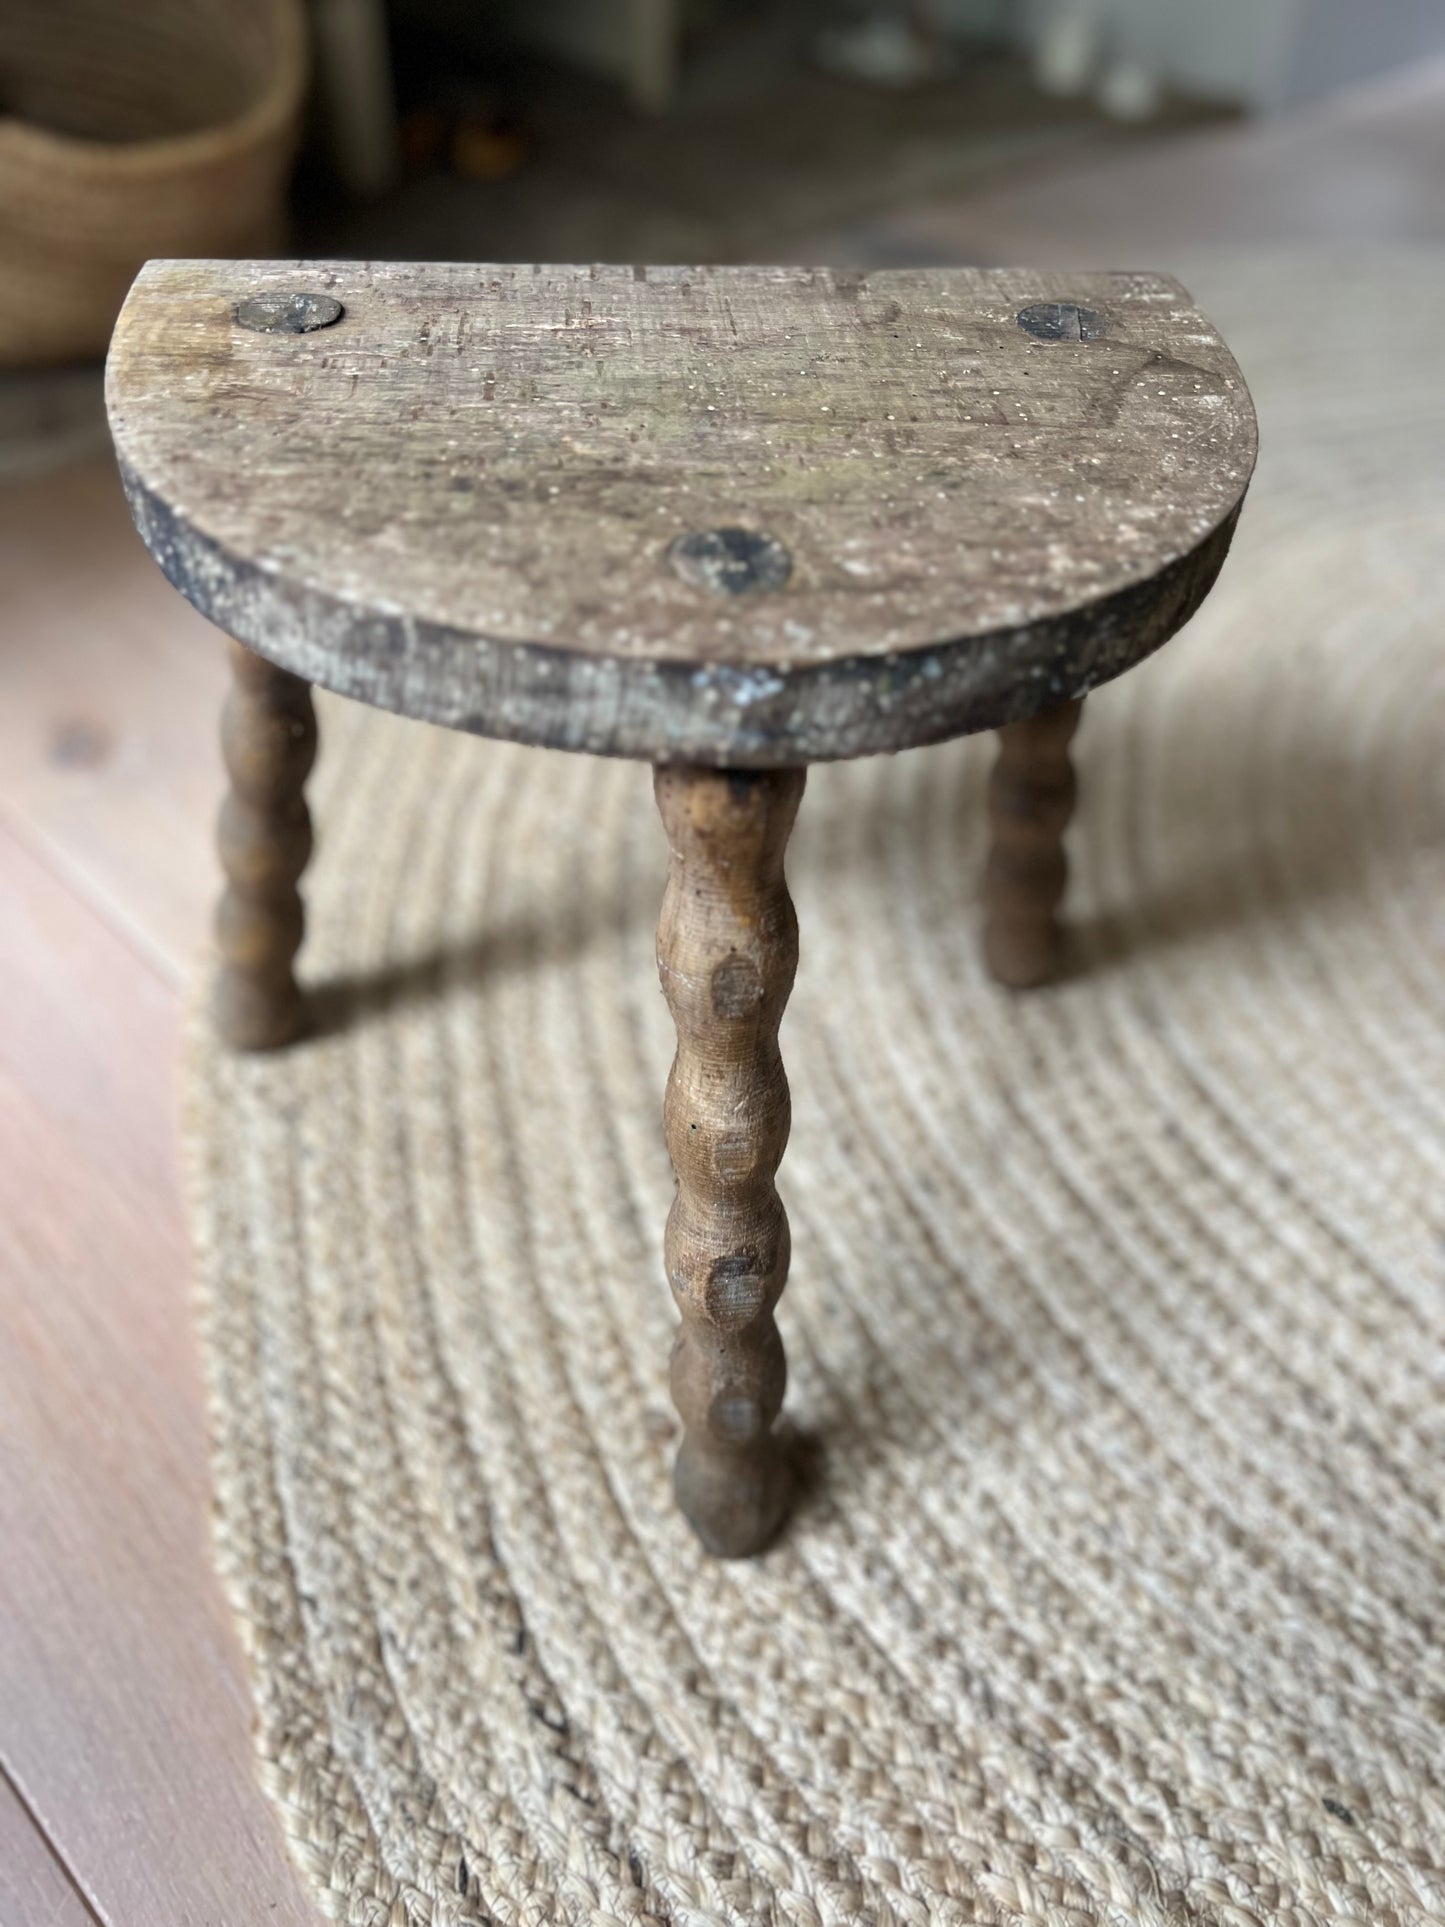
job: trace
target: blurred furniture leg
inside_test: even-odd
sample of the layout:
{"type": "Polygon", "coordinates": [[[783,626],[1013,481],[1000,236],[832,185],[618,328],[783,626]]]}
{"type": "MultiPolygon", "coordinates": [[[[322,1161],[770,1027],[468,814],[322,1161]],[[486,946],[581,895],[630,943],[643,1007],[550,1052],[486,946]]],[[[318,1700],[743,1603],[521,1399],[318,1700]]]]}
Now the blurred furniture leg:
{"type": "Polygon", "coordinates": [[[1033,28],[1035,81],[1042,91],[1062,98],[1083,95],[1090,83],[1100,55],[1101,25],[1097,0],[1059,0],[1033,28]]]}
{"type": "Polygon", "coordinates": [[[1037,987],[1057,977],[1062,963],[1064,934],[1056,913],[1065,889],[1068,865],[1063,839],[1074,810],[1077,786],[1069,749],[1082,711],[1082,700],[1064,703],[998,730],[999,752],[989,783],[990,846],[985,875],[985,960],[997,982],[1018,989],[1037,987]]]}
{"type": "Polygon", "coordinates": [[[394,182],[400,162],[384,0],[311,0],[318,83],[333,165],[345,187],[358,197],[379,194],[394,182]]]}
{"type": "Polygon", "coordinates": [[[671,105],[676,91],[678,60],[678,25],[676,0],[630,0],[632,19],[629,89],[634,108],[647,113],[662,113],[671,105]]]}
{"type": "Polygon", "coordinates": [[[221,962],[214,989],[214,1015],[222,1038],[234,1048],[250,1050],[274,1049],[293,1040],[303,1028],[304,1009],[292,968],[304,931],[304,910],[297,885],[311,853],[312,829],[303,790],[316,753],[316,722],[309,684],[234,642],[229,646],[234,680],[222,716],[222,748],[231,786],[218,819],[218,844],[227,885],[217,910],[216,937],[221,962]]]}

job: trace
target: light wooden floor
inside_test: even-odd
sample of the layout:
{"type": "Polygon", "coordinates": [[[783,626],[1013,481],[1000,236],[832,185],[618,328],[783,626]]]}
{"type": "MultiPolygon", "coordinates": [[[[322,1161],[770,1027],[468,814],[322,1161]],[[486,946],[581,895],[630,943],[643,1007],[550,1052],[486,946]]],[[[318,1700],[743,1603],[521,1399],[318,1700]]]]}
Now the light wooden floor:
{"type": "MultiPolygon", "coordinates": [[[[163,583],[132,536],[114,475],[95,463],[0,492],[0,1734],[0,1927],[54,1927],[95,1920],[137,1927],[228,1927],[315,1922],[251,1773],[248,1704],[238,1650],[207,1561],[204,1415],[188,1305],[188,1259],[177,1166],[177,1066],[184,980],[203,935],[213,879],[208,826],[219,793],[212,724],[223,681],[219,641],[163,583]]],[[[1167,266],[1171,250],[1201,241],[1445,239],[1445,69],[1274,128],[1211,135],[911,217],[867,243],[889,257],[1060,258],[1167,266]]]]}

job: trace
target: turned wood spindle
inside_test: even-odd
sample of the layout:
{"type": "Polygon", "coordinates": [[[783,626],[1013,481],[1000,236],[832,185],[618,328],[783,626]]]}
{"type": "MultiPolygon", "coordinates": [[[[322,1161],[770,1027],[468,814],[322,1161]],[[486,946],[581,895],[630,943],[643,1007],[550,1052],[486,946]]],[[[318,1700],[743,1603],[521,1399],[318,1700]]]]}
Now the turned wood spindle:
{"type": "Polygon", "coordinates": [[[998,730],[999,750],[988,788],[991,840],[985,876],[985,960],[997,982],[1012,988],[1033,988],[1055,979],[1061,969],[1064,939],[1057,913],[1066,887],[1068,867],[1064,838],[1076,801],[1076,780],[1069,749],[1081,715],[1082,699],[1061,704],[998,730]]]}
{"type": "Polygon", "coordinates": [[[238,1049],[270,1049],[291,1041],[302,1027],[303,1006],[292,968],[304,932],[304,911],[297,885],[311,852],[311,822],[303,792],[316,752],[316,723],[309,684],[234,642],[230,647],[233,682],[222,714],[221,741],[230,787],[218,820],[218,845],[227,885],[218,907],[215,927],[220,963],[213,996],[213,1014],[224,1042],[238,1049]]]}
{"type": "Polygon", "coordinates": [[[677,1030],[677,1051],[667,1086],[663,1123],[678,1185],[664,1240],[668,1279],[683,1319],[672,1359],[671,1390],[685,1429],[674,1472],[678,1502],[708,1551],[740,1557],[762,1549],[782,1522],[792,1490],[788,1460],[773,1428],[784,1397],[787,1366],[773,1312],[787,1280],[790,1228],[773,1180],[790,1132],[790,1094],[778,1045],[779,1025],[797,967],[797,922],[784,877],[784,853],[805,783],[805,771],[747,772],[661,766],[655,773],[656,798],[669,839],[670,867],[658,932],[658,972],[677,1030]]]}

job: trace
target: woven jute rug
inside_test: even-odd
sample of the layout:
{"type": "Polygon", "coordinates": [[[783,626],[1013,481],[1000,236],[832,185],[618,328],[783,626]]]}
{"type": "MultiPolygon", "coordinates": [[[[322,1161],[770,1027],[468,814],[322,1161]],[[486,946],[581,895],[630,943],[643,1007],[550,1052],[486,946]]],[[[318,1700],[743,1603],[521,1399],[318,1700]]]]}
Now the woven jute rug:
{"type": "Polygon", "coordinates": [[[795,1233],[783,1322],[805,1496],[784,1540],[760,1561],[712,1564],[672,1508],[666,1368],[674,1319],[659,1249],[672,1186],[658,1116],[673,1041],[652,958],[665,851],[645,769],[494,746],[326,704],[307,966],[320,1028],[271,1061],[227,1059],[195,1028],[188,1127],[215,1434],[219,1555],[250,1654],[263,1778],[325,1907],[347,1923],[1039,1923],[1046,1927],[1408,1927],[1445,1921],[1445,784],[1445,402],[1436,373],[1445,266],[1403,257],[1367,275],[1349,262],[1202,265],[1193,276],[1259,390],[1266,457],[1235,555],[1203,616],[1156,661],[1091,702],[1081,734],[1069,980],[1016,1000],[983,979],[975,924],[987,743],[813,773],[790,860],[804,959],[783,1034],[796,1118],[780,1181],[795,1233]]]}

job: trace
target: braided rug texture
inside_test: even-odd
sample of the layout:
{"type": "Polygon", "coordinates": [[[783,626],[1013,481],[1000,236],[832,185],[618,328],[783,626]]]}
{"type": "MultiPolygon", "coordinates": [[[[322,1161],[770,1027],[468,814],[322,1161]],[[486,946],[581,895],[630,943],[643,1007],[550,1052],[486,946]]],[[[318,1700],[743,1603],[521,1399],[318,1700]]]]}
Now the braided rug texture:
{"type": "Polygon", "coordinates": [[[193,1036],[188,1131],[216,1446],[217,1546],[252,1665],[263,1777],[325,1908],[354,1927],[433,1923],[1025,1924],[1040,1927],[1399,1927],[1445,1922],[1445,786],[1445,397],[1428,392],[1445,265],[1399,258],[1385,330],[1357,263],[1201,264],[1193,279],[1257,387],[1266,457],[1234,556],[1204,614],[1164,655],[1091,701],[1080,736],[1069,981],[1019,999],[983,978],[976,930],[987,742],[813,772],[789,861],[804,960],[782,1034],[796,1111],[780,1182],[795,1236],[782,1320],[805,1495],[785,1539],[761,1561],[712,1564],[673,1510],[662,1232],[672,1188],[658,1117],[672,1041],[651,954],[666,855],[645,769],[481,743],[326,702],[307,959],[318,1034],[274,1060],[234,1060],[193,1036]]]}

